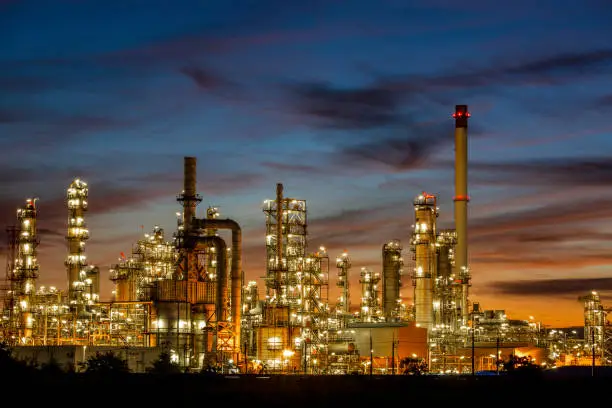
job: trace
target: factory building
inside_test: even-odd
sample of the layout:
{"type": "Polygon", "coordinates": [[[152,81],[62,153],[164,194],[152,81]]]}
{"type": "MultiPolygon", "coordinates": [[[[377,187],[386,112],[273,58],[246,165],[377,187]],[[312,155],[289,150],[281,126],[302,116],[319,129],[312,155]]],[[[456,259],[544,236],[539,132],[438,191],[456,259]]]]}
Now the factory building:
{"type": "Polygon", "coordinates": [[[7,276],[0,292],[2,302],[0,340],[12,346],[16,357],[42,363],[52,358],[75,370],[95,352],[113,350],[125,358],[133,371],[142,372],[164,351],[185,370],[197,371],[210,367],[245,373],[312,374],[397,374],[405,372],[407,363],[420,362],[432,373],[461,374],[500,369],[499,362],[509,356],[524,356],[539,364],[576,365],[591,363],[602,365],[611,362],[612,338],[606,319],[609,309],[603,307],[596,291],[579,299],[584,302],[585,327],[574,331],[544,330],[538,321],[509,319],[504,310],[487,310],[468,298],[471,281],[468,245],[468,106],[455,106],[455,165],[454,228],[441,229],[438,225],[440,197],[423,191],[414,198],[412,212],[407,208],[407,216],[415,219],[411,231],[405,231],[409,255],[405,262],[403,240],[392,237],[381,245],[380,266],[359,265],[355,274],[349,251],[341,250],[333,259],[323,245],[314,250],[309,246],[307,201],[285,195],[283,184],[277,183],[274,198],[263,201],[265,236],[262,242],[266,264],[261,281],[245,281],[242,266],[242,231],[238,221],[221,217],[218,207],[207,207],[204,217],[198,217],[197,208],[202,199],[197,190],[197,158],[184,157],[183,189],[179,195],[176,230],[169,234],[155,225],[109,268],[109,279],[115,284],[109,301],[100,300],[100,267],[88,263],[84,246],[91,236],[86,221],[89,185],[81,179],[72,180],[67,189],[67,255],[66,259],[67,291],[38,285],[40,267],[37,260],[39,199],[29,198],[17,212],[17,225],[8,227],[7,276]],[[407,304],[401,290],[409,287],[408,280],[412,283],[412,304],[407,304]],[[330,287],[335,288],[338,296],[330,300],[330,287]]]}

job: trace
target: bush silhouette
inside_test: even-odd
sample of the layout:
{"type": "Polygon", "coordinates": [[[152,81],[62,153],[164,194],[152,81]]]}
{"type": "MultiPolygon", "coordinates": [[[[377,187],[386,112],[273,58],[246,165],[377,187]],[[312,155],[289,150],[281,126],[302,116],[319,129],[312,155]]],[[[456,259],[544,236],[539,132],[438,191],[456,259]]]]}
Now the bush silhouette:
{"type": "Polygon", "coordinates": [[[128,366],[127,361],[114,354],[111,350],[105,353],[98,353],[94,356],[89,357],[84,364],[85,368],[85,373],[102,374],[121,374],[130,373],[130,370],[128,366]]]}
{"type": "Polygon", "coordinates": [[[5,372],[10,372],[14,374],[28,373],[33,370],[33,367],[27,363],[16,359],[12,355],[12,349],[5,341],[0,344],[0,371],[5,372]]]}
{"type": "Polygon", "coordinates": [[[182,372],[182,371],[179,365],[171,361],[171,355],[165,351],[159,354],[159,358],[155,361],[151,367],[147,368],[147,372],[152,374],[163,375],[177,374],[182,372]]]}

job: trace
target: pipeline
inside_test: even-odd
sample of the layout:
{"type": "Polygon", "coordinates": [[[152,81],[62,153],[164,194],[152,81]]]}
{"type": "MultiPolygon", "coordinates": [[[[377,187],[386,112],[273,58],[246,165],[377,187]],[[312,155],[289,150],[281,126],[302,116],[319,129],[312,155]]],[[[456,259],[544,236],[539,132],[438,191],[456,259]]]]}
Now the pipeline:
{"type": "Polygon", "coordinates": [[[217,295],[215,301],[215,311],[217,322],[225,321],[227,317],[225,306],[227,303],[227,261],[226,252],[227,246],[224,240],[218,236],[190,236],[190,239],[193,244],[194,249],[212,244],[215,248],[217,255],[217,263],[216,267],[217,277],[217,295]]]}
{"type": "Polygon", "coordinates": [[[241,307],[242,273],[242,258],[241,260],[242,246],[241,229],[238,223],[230,219],[194,219],[194,227],[197,229],[207,229],[211,228],[222,229],[229,229],[232,233],[232,250],[231,273],[231,317],[235,332],[235,346],[240,350],[241,307]]]}

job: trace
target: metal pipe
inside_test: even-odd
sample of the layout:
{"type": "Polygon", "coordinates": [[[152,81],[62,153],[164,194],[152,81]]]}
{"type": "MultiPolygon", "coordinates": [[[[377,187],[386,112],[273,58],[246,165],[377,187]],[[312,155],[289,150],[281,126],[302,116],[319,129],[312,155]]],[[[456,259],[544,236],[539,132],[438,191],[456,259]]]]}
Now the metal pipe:
{"type": "Polygon", "coordinates": [[[201,246],[206,246],[212,244],[215,248],[217,255],[216,273],[217,275],[217,295],[215,301],[215,310],[217,321],[218,322],[227,320],[227,314],[224,306],[227,304],[227,255],[226,257],[227,246],[224,240],[218,236],[196,236],[192,238],[195,240],[195,249],[201,246]]]}
{"type": "Polygon", "coordinates": [[[462,289],[460,305],[463,324],[466,324],[469,318],[468,303],[468,290],[470,283],[468,261],[468,256],[467,205],[469,201],[468,188],[468,173],[467,168],[468,162],[467,133],[468,119],[470,116],[466,105],[456,105],[454,116],[455,120],[455,186],[454,209],[455,227],[457,235],[457,243],[455,253],[455,261],[456,275],[461,281],[462,289]]]}
{"type": "Polygon", "coordinates": [[[232,233],[232,250],[231,273],[231,317],[235,332],[235,342],[238,352],[240,352],[241,305],[242,275],[242,258],[241,260],[242,246],[241,229],[238,223],[230,219],[197,219],[193,221],[195,225],[199,229],[215,228],[220,229],[229,229],[232,233]]]}

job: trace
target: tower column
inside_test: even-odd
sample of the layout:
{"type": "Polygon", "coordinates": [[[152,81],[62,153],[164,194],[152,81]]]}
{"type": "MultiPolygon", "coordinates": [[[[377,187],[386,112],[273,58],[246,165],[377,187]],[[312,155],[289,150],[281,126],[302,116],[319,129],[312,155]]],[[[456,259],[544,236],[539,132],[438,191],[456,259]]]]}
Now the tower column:
{"type": "Polygon", "coordinates": [[[469,113],[466,105],[456,105],[454,116],[455,120],[455,183],[454,212],[455,226],[457,237],[457,242],[455,254],[455,274],[461,282],[462,287],[461,294],[460,305],[462,320],[462,324],[467,324],[469,319],[468,300],[468,291],[470,284],[470,278],[468,262],[468,247],[467,206],[469,201],[468,188],[468,171],[467,162],[468,158],[467,139],[467,132],[469,113]]]}

